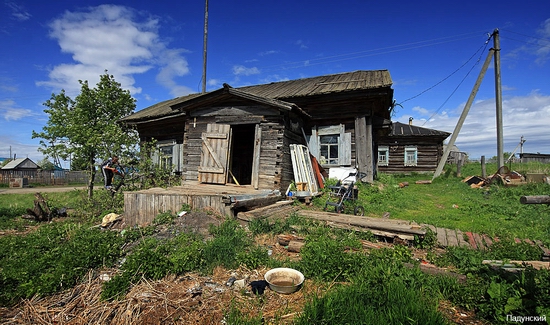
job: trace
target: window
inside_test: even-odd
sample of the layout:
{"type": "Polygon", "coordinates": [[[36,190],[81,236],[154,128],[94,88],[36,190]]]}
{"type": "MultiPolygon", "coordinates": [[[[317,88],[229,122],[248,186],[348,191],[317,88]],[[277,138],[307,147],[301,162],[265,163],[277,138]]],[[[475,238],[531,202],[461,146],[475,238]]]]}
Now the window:
{"type": "Polygon", "coordinates": [[[159,145],[160,154],[159,157],[159,164],[161,168],[166,170],[170,170],[172,169],[173,153],[173,144],[168,144],[170,145],[159,145]]]}
{"type": "Polygon", "coordinates": [[[316,157],[321,165],[330,166],[351,166],[351,132],[345,132],[345,127],[342,123],[338,125],[328,126],[320,126],[312,128],[312,134],[308,139],[308,147],[311,154],[316,157]]]}
{"type": "Polygon", "coordinates": [[[175,172],[181,172],[181,160],[182,144],[177,144],[175,140],[166,140],[162,141],[157,141],[157,150],[152,153],[152,157],[154,164],[155,164],[163,169],[175,172]]]}
{"type": "Polygon", "coordinates": [[[337,135],[323,135],[319,137],[320,144],[319,149],[320,149],[321,161],[322,164],[337,165],[339,160],[338,150],[339,136],[337,135]]]}
{"type": "Polygon", "coordinates": [[[405,147],[405,156],[404,158],[405,166],[417,166],[417,149],[416,147],[408,146],[409,147],[405,147]]]}
{"type": "Polygon", "coordinates": [[[379,146],[378,149],[378,165],[381,166],[388,166],[389,162],[389,147],[387,146],[379,146]]]}

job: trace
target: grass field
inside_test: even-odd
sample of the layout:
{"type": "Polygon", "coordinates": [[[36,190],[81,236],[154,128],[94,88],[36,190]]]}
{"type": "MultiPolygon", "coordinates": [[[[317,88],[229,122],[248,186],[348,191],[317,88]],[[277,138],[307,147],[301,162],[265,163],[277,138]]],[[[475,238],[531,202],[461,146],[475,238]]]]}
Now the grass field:
{"type": "MultiPolygon", "coordinates": [[[[126,296],[132,287],[143,281],[160,281],[169,275],[183,276],[190,272],[198,272],[210,278],[214,269],[222,267],[228,271],[243,266],[248,270],[284,266],[302,270],[312,286],[318,286],[314,296],[302,296],[303,306],[283,313],[297,315],[293,324],[449,324],[437,307],[445,303],[456,313],[455,305],[494,324],[507,324],[507,315],[550,315],[550,271],[527,269],[522,273],[503,274],[480,262],[485,259],[536,259],[540,252],[527,250],[519,244],[494,245],[486,251],[474,250],[463,247],[451,247],[442,252],[431,247],[424,248],[428,260],[435,265],[449,268],[466,275],[466,283],[459,283],[456,278],[431,275],[403,265],[420,263],[413,256],[413,248],[400,245],[363,252],[359,234],[335,229],[293,216],[279,223],[270,224],[259,218],[245,229],[235,220],[230,220],[209,230],[213,238],[205,240],[199,236],[175,231],[173,237],[155,237],[160,228],[170,229],[176,216],[169,213],[159,214],[151,226],[114,231],[105,231],[95,226],[104,214],[121,208],[121,201],[112,199],[105,191],[99,191],[92,201],[88,201],[84,191],[45,194],[51,208],[69,207],[73,209],[71,218],[60,218],[50,223],[37,223],[20,218],[27,208],[33,208],[34,194],[0,194],[0,317],[4,306],[7,311],[23,299],[53,295],[81,283],[87,271],[118,267],[118,275],[100,286],[101,300],[95,294],[93,306],[113,307],[113,298],[137,302],[126,296]],[[293,231],[307,239],[298,259],[269,257],[267,248],[255,239],[293,231]]],[[[490,234],[502,238],[521,238],[540,239],[548,245],[550,235],[549,207],[545,205],[522,205],[519,201],[520,196],[548,194],[549,184],[531,184],[514,187],[495,185],[475,189],[470,187],[450,168],[430,184],[416,184],[417,180],[431,179],[431,175],[381,175],[374,184],[360,184],[359,201],[365,208],[366,214],[378,217],[388,211],[392,217],[445,227],[490,234]],[[402,182],[408,182],[409,186],[399,187],[402,182]]],[[[253,297],[245,292],[234,291],[241,308],[221,311],[228,324],[264,324],[264,317],[253,311],[275,308],[268,296],[253,297]]],[[[475,165],[466,165],[461,172],[465,176],[482,174],[475,165]]],[[[276,315],[271,317],[270,324],[291,324],[276,315]]],[[[164,305],[150,310],[166,311],[165,320],[174,315],[164,305]]],[[[326,196],[314,199],[314,206],[321,208],[325,204],[326,196]]],[[[546,173],[544,166],[522,166],[522,173],[533,168],[546,173]]],[[[83,310],[78,316],[73,309],[70,317],[86,317],[91,310],[83,310]]],[[[33,306],[25,315],[40,309],[33,306]]],[[[21,304],[18,308],[24,309],[31,304],[21,304]]],[[[488,174],[496,172],[489,165],[488,174]]],[[[179,308],[187,312],[196,308],[179,308]]],[[[205,316],[197,309],[197,317],[205,316]]]]}

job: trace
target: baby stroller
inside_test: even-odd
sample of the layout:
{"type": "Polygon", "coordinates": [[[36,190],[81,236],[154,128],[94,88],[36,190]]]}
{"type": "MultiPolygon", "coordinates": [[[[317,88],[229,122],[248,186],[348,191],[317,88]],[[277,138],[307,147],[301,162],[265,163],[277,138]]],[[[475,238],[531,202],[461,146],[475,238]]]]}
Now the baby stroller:
{"type": "MultiPolygon", "coordinates": [[[[324,210],[326,211],[329,206],[335,206],[335,213],[340,213],[344,211],[345,205],[349,202],[356,202],[358,197],[358,190],[356,185],[357,179],[361,179],[367,175],[364,173],[357,173],[353,172],[341,181],[339,180],[335,186],[329,186],[331,191],[325,205],[324,210]]],[[[354,215],[360,216],[364,216],[364,207],[360,205],[355,204],[354,209],[354,215]]]]}

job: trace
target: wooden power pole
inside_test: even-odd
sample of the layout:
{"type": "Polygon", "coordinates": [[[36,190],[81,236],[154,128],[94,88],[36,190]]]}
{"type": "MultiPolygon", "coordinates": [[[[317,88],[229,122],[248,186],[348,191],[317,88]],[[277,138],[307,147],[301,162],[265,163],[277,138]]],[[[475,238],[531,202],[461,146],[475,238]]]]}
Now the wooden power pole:
{"type": "Polygon", "coordinates": [[[502,99],[501,82],[500,59],[500,47],[499,32],[496,28],[493,33],[494,47],[494,53],[495,61],[494,59],[495,79],[495,89],[496,111],[497,144],[497,159],[498,167],[504,166],[503,139],[502,111],[502,99]]]}
{"type": "Polygon", "coordinates": [[[446,162],[451,149],[453,146],[463,124],[479,88],[493,56],[495,57],[495,62],[494,66],[495,70],[496,113],[497,127],[497,149],[498,165],[499,167],[504,165],[503,149],[502,120],[502,104],[500,68],[500,51],[499,34],[498,29],[495,29],[492,35],[494,42],[494,47],[490,49],[484,64],[468,100],[453,132],[450,140],[437,167],[432,179],[434,179],[440,175],[446,162]]]}
{"type": "Polygon", "coordinates": [[[486,59],[467,102],[451,136],[451,138],[440,160],[432,180],[440,175],[445,165],[450,151],[453,146],[458,135],[469,111],[475,97],[478,91],[482,81],[490,63],[494,53],[494,49],[490,49],[486,59]]]}
{"type": "Polygon", "coordinates": [[[203,64],[202,85],[202,93],[206,93],[206,81],[207,59],[207,45],[208,23],[208,0],[205,0],[205,11],[204,30],[203,51],[203,64]]]}

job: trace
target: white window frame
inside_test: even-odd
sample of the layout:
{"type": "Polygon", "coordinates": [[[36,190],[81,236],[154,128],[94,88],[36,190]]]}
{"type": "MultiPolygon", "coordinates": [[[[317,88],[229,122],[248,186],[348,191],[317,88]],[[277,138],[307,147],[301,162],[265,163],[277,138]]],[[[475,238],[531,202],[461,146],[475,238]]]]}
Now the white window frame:
{"type": "Polygon", "coordinates": [[[158,141],[156,145],[158,149],[154,152],[152,157],[155,164],[163,169],[173,171],[173,172],[178,171],[178,166],[180,158],[180,147],[175,140],[165,140],[161,141],[158,141]],[[164,150],[168,151],[168,147],[171,153],[166,153],[164,150]]]}
{"type": "Polygon", "coordinates": [[[338,125],[312,127],[312,135],[308,137],[308,147],[311,154],[316,157],[318,161],[321,165],[329,167],[344,166],[351,166],[351,132],[345,132],[345,127],[342,123],[338,125]],[[338,156],[336,161],[329,164],[327,157],[321,156],[321,137],[326,136],[332,136],[337,136],[338,156]]]}
{"type": "Polygon", "coordinates": [[[404,152],[404,165],[407,166],[417,166],[418,155],[418,150],[416,146],[406,146],[404,152]]]}
{"type": "Polygon", "coordinates": [[[378,159],[377,164],[380,166],[388,166],[389,164],[389,147],[387,146],[379,146],[378,149],[378,159]]]}

